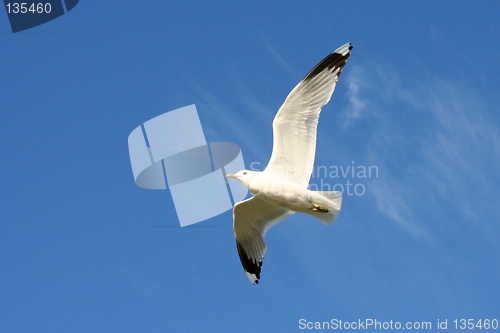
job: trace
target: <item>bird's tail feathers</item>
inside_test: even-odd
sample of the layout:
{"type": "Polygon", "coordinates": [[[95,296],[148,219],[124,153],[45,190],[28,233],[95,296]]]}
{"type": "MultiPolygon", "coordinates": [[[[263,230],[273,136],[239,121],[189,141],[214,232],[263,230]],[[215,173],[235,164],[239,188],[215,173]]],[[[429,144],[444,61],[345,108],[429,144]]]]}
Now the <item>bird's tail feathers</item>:
{"type": "Polygon", "coordinates": [[[328,209],[328,213],[320,210],[309,210],[307,213],[320,221],[325,224],[329,226],[334,222],[338,215],[341,209],[342,199],[342,192],[338,191],[310,191],[312,195],[313,201],[316,204],[322,205],[328,209]]]}

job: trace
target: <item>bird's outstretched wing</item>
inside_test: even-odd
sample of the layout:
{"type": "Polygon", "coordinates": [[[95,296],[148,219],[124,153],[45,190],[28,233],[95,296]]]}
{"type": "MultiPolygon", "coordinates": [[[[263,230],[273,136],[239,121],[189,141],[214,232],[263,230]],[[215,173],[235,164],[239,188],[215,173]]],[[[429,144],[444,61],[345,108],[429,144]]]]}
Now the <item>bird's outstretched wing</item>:
{"type": "Polygon", "coordinates": [[[299,84],[292,90],[279,110],[273,122],[273,151],[268,165],[265,171],[276,175],[306,187],[308,186],[312,171],[315,157],[317,127],[321,108],[328,103],[334,91],[338,78],[350,55],[351,44],[347,43],[330,54],[311,70],[299,84]]]}
{"type": "Polygon", "coordinates": [[[254,196],[244,201],[238,203],[234,206],[233,215],[234,220],[233,224],[237,247],[241,262],[249,279],[253,283],[259,283],[262,261],[267,248],[264,238],[267,231],[274,225],[294,213],[294,212],[279,207],[266,202],[254,196]]]}

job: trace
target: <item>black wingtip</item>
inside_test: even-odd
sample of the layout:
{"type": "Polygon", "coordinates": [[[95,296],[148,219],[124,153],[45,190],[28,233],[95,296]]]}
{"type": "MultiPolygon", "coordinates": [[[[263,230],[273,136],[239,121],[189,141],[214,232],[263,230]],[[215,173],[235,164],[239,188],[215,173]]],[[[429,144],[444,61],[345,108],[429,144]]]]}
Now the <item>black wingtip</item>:
{"type": "Polygon", "coordinates": [[[260,260],[257,264],[251,259],[250,259],[245,251],[238,241],[236,241],[237,248],[241,263],[249,278],[252,283],[258,284],[259,282],[261,270],[262,263],[260,260]],[[251,275],[255,275],[255,279],[253,282],[252,280],[251,275]]]}
{"type": "Polygon", "coordinates": [[[309,80],[313,78],[326,69],[333,71],[339,68],[338,74],[336,75],[340,76],[342,69],[345,65],[350,55],[350,51],[354,48],[353,47],[350,42],[343,45],[330,54],[321,61],[304,77],[303,81],[309,80]]]}

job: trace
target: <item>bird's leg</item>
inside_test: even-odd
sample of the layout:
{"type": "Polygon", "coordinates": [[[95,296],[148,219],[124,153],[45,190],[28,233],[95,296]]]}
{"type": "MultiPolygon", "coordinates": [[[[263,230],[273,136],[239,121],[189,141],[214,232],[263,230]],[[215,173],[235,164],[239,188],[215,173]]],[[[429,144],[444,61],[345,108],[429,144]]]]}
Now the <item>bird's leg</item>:
{"type": "Polygon", "coordinates": [[[311,205],[314,207],[310,208],[314,211],[317,211],[323,213],[327,213],[329,212],[328,208],[322,205],[316,204],[311,202],[311,205]]]}

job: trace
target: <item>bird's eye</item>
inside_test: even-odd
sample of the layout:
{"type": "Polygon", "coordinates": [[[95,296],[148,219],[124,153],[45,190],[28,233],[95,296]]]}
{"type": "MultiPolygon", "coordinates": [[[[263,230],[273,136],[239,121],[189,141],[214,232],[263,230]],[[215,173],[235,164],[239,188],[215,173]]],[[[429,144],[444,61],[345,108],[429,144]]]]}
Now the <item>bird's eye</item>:
{"type": "Polygon", "coordinates": [[[243,172],[243,175],[246,175],[247,173],[248,172],[243,172]]]}

